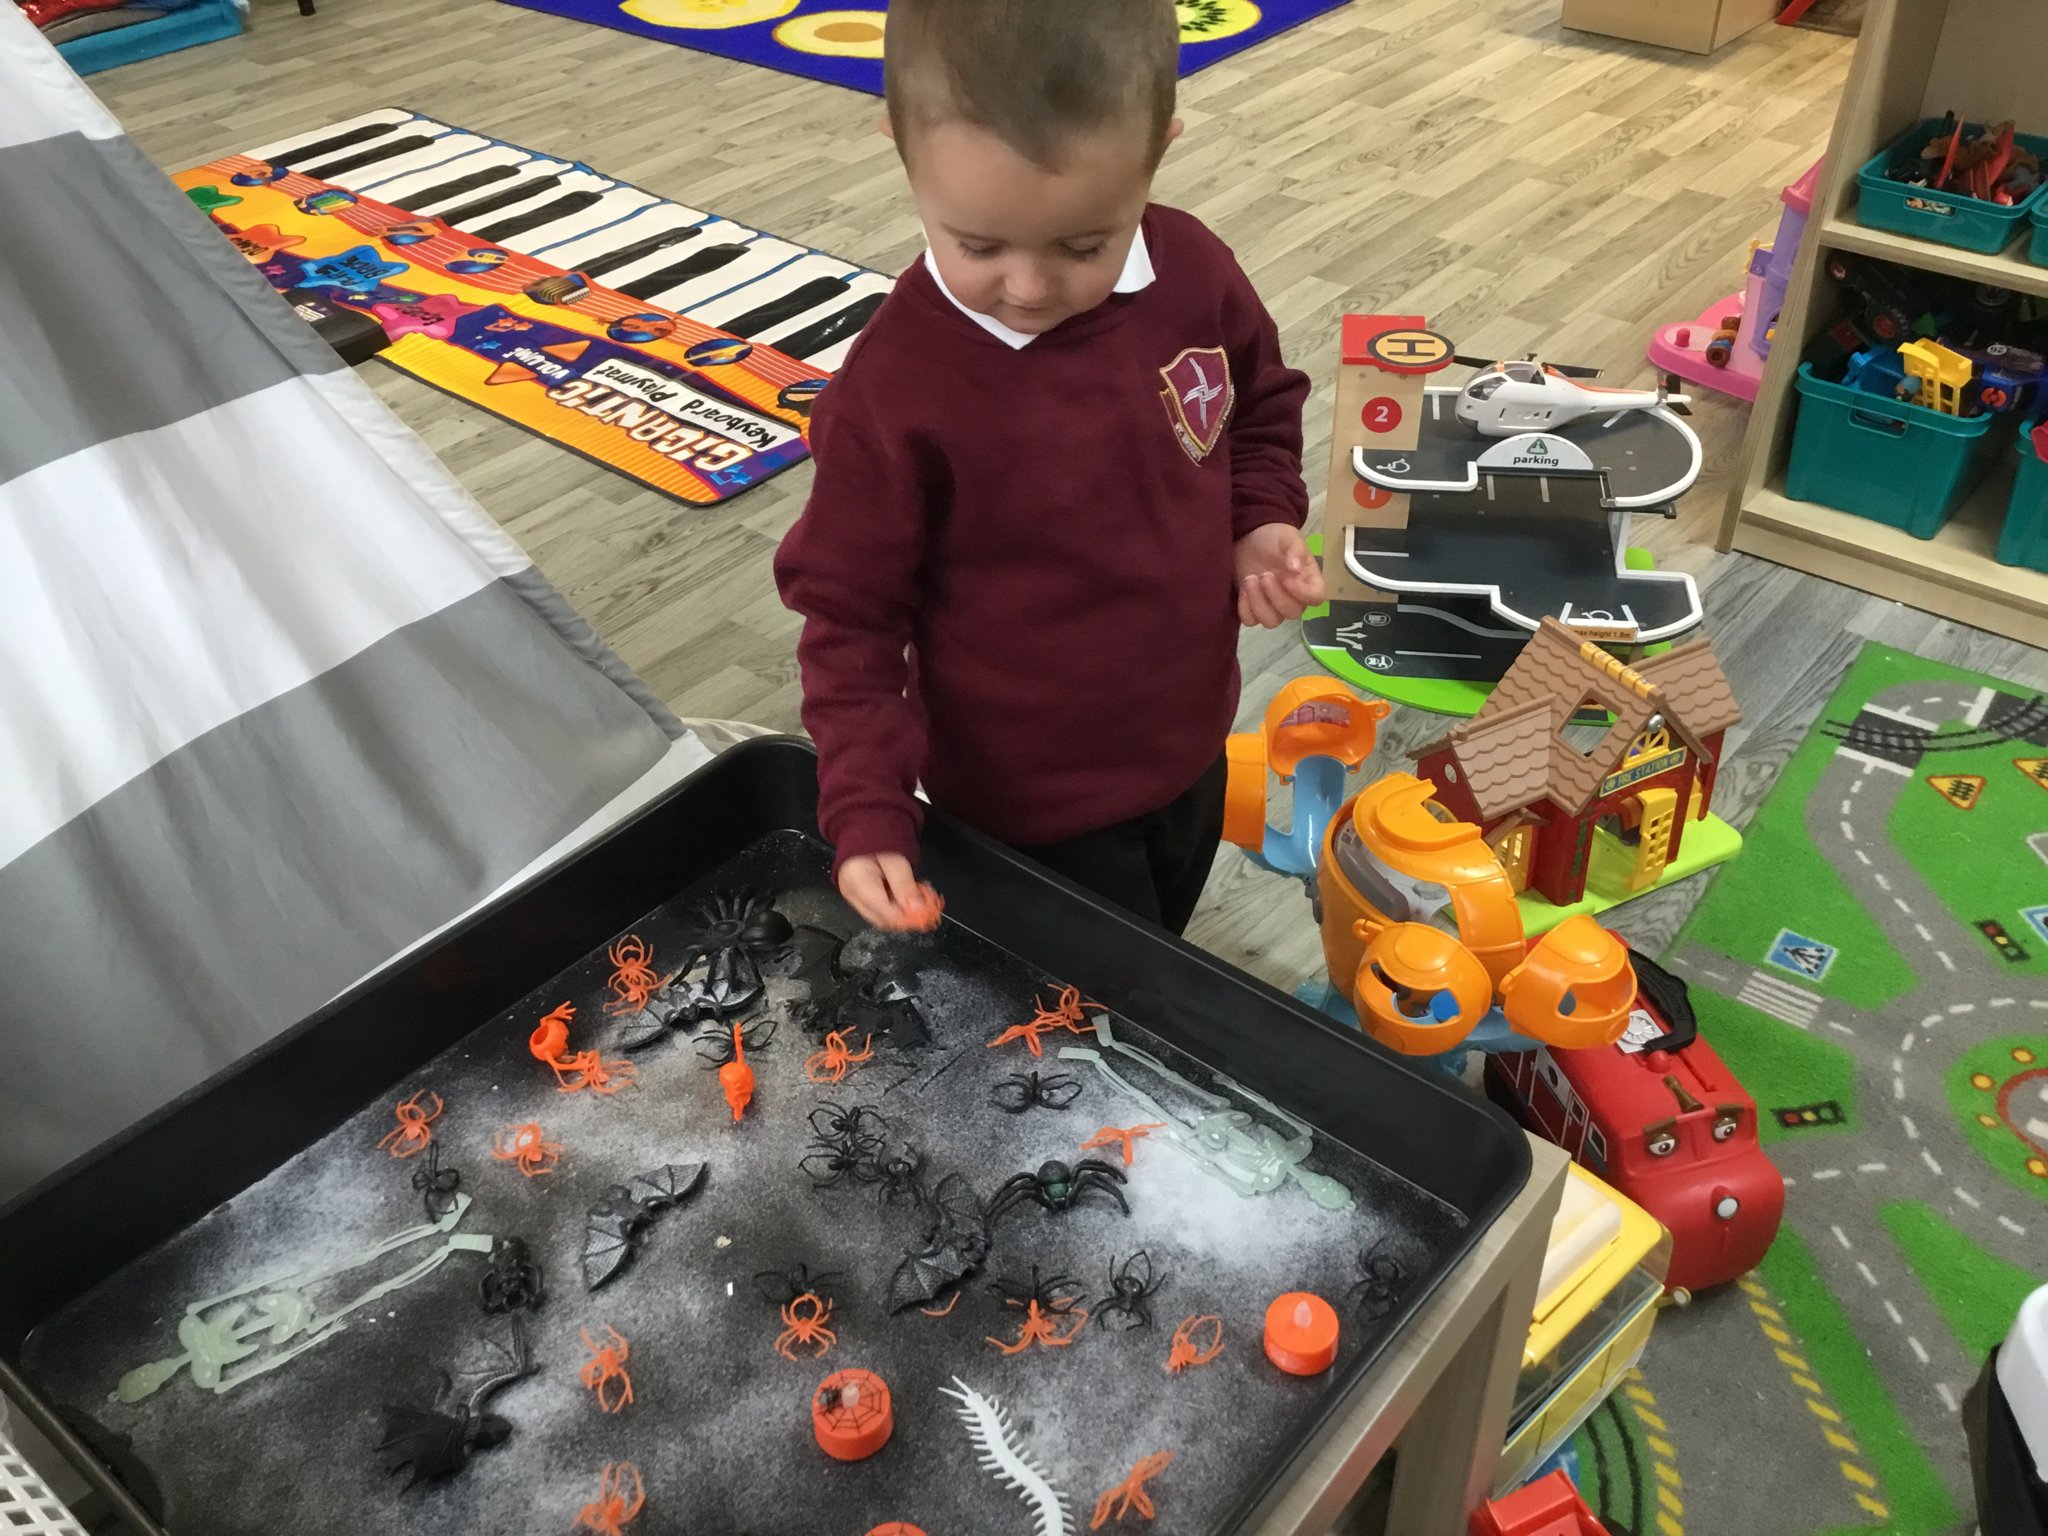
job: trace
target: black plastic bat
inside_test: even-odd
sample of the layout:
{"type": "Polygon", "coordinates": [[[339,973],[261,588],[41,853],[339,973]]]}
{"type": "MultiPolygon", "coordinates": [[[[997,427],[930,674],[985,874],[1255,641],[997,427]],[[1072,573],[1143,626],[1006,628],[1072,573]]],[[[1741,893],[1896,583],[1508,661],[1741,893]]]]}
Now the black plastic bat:
{"type": "Polygon", "coordinates": [[[623,1185],[613,1185],[589,1211],[581,1257],[586,1289],[593,1292],[623,1272],[636,1254],[645,1228],[659,1215],[690,1197],[704,1180],[705,1164],[666,1165],[633,1178],[623,1185]]]}
{"type": "Polygon", "coordinates": [[[943,1179],[931,1195],[931,1215],[922,1249],[906,1255],[891,1279],[887,1304],[892,1313],[931,1302],[981,1266],[989,1250],[989,1228],[979,1200],[962,1175],[955,1173],[943,1179]]]}
{"type": "Polygon", "coordinates": [[[502,1444],[513,1431],[510,1422],[484,1409],[491,1396],[535,1371],[523,1318],[514,1314],[505,1337],[485,1335],[452,1373],[443,1373],[442,1385],[430,1409],[391,1404],[384,1409],[384,1440],[377,1448],[389,1474],[410,1468],[408,1489],[423,1481],[446,1478],[462,1471],[473,1453],[502,1444]]]}
{"type": "Polygon", "coordinates": [[[621,1049],[637,1049],[660,1040],[672,1029],[686,1029],[698,1023],[729,1018],[754,1006],[764,994],[763,976],[793,962],[791,950],[800,932],[774,908],[772,894],[744,889],[736,893],[715,895],[693,907],[686,918],[690,926],[672,978],[624,1028],[616,1041],[621,1049]]]}
{"type": "Polygon", "coordinates": [[[795,1012],[805,1027],[814,1033],[839,1031],[866,1036],[885,1037],[895,1046],[914,1050],[929,1043],[929,1024],[916,995],[917,971],[902,961],[882,961],[866,966],[845,960],[843,943],[831,955],[828,977],[816,967],[810,969],[811,998],[795,1012]]]}

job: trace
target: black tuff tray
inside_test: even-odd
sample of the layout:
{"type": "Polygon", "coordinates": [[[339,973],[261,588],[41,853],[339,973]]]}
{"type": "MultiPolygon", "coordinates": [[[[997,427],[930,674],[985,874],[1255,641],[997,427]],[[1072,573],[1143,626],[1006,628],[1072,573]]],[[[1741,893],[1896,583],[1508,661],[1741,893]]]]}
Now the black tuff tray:
{"type": "MultiPolygon", "coordinates": [[[[938,815],[926,829],[926,872],[947,895],[947,926],[934,938],[856,942],[906,946],[928,986],[932,1054],[897,1061],[893,1047],[838,1089],[809,1087],[800,1066],[817,1042],[787,1020],[756,1064],[761,1096],[739,1129],[681,1037],[644,1054],[642,1083],[616,1103],[566,1102],[524,1051],[534,1016],[561,997],[579,1000],[578,1045],[601,1015],[604,944],[629,927],[672,947],[677,898],[804,871],[792,915],[857,933],[829,890],[815,828],[815,757],[805,743],[771,738],[734,749],[595,843],[0,1212],[0,1382],[76,1456],[59,1402],[126,1434],[169,1491],[171,1531],[251,1530],[285,1469],[295,1530],[566,1530],[608,1458],[631,1455],[647,1474],[649,1509],[635,1530],[821,1531],[907,1518],[933,1532],[1033,1530],[1032,1510],[983,1474],[942,1387],[952,1375],[1003,1401],[1083,1528],[1095,1497],[1144,1454],[1171,1447],[1179,1462],[1154,1482],[1160,1536],[1239,1531],[1254,1523],[1386,1348],[1527,1179],[1529,1151],[1507,1118],[1212,957],[1152,930],[938,815]],[[1245,1202],[1162,1142],[1140,1142],[1128,1221],[1101,1202],[1057,1217],[1028,1206],[998,1223],[995,1250],[948,1320],[888,1316],[879,1293],[915,1222],[857,1189],[814,1191],[791,1170],[803,1113],[821,1098],[869,1101],[986,1197],[1004,1174],[1071,1150],[1094,1127],[1150,1119],[1081,1066],[981,1048],[1054,980],[1111,1009],[1120,1035],[1193,1072],[1216,1069],[1314,1127],[1314,1168],[1342,1177],[1360,1198],[1351,1213],[1321,1213],[1294,1186],[1245,1202]],[[526,1236],[549,1268],[549,1299],[533,1325],[543,1372],[495,1401],[515,1435],[451,1482],[405,1492],[374,1465],[379,1402],[426,1401],[434,1376],[486,1322],[474,1302],[478,1256],[460,1255],[341,1336],[224,1397],[177,1379],[138,1409],[105,1402],[122,1370],[177,1351],[170,1325],[184,1304],[270,1269],[323,1223],[375,1238],[419,1220],[408,1169],[372,1149],[395,1098],[425,1085],[447,1095],[444,1141],[477,1203],[461,1231],[526,1236]],[[981,1341],[1013,1330],[983,1282],[1043,1264],[1104,1293],[1106,1259],[1142,1241],[1169,1261],[1155,1328],[1008,1359],[981,1341]],[[634,1268],[590,1297],[574,1271],[582,1210],[606,1184],[665,1161],[706,1160],[706,1187],[654,1227],[634,1268]],[[809,1390],[832,1368],[880,1368],[896,1393],[897,1436],[880,1456],[849,1468],[827,1463],[809,1442],[809,1390]],[[822,1362],[791,1365],[772,1353],[776,1310],[745,1293],[750,1274],[800,1259],[849,1272],[836,1286],[840,1342],[822,1362]],[[1277,1373],[1258,1347],[1264,1300],[1299,1285],[1340,1303],[1346,1338],[1334,1371],[1308,1382],[1277,1373]],[[633,1340],[637,1404],[616,1420],[597,1413],[575,1382],[579,1328],[611,1321],[633,1340]],[[1073,1111],[1001,1116],[981,1096],[1005,1071],[1066,1066],[1087,1080],[1073,1111]],[[568,1150],[556,1176],[525,1182],[478,1150],[497,1123],[539,1115],[568,1150]],[[1361,1246],[1401,1257],[1409,1273],[1391,1312],[1366,1321],[1344,1301],[1361,1246]],[[1160,1374],[1172,1323],[1194,1311],[1226,1318],[1226,1354],[1201,1372],[1160,1374]]],[[[150,1536],[161,1531],[94,1469],[101,1490],[150,1536]]]]}

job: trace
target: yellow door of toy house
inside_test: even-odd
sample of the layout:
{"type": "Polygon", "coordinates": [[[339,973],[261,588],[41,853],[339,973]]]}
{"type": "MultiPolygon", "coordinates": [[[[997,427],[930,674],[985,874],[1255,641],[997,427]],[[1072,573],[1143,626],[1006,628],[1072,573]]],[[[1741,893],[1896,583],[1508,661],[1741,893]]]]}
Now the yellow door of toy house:
{"type": "Polygon", "coordinates": [[[1628,881],[1630,890],[1642,890],[1653,886],[1662,875],[1668,861],[1671,833],[1677,810],[1677,791],[1667,788],[1644,790],[1638,798],[1641,808],[1640,834],[1635,864],[1628,881]]]}
{"type": "Polygon", "coordinates": [[[1532,828],[1523,824],[1497,845],[1496,851],[1500,864],[1507,875],[1516,894],[1526,891],[1529,861],[1533,842],[1532,828]]]}

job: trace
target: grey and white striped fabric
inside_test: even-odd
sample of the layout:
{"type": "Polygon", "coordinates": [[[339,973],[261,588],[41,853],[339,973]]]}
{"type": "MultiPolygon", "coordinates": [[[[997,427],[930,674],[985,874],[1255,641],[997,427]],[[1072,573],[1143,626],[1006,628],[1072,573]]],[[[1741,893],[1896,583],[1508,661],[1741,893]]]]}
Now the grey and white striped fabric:
{"type": "Polygon", "coordinates": [[[0,1204],[217,1071],[709,755],[568,607],[487,515],[138,150],[15,6],[0,2],[0,1204]]]}

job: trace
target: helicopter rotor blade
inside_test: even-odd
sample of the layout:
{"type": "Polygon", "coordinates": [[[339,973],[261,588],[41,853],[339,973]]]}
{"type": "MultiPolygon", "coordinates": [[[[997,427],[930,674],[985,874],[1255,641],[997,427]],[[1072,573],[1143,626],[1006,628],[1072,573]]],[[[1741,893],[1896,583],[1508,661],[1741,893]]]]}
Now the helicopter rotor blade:
{"type": "Polygon", "coordinates": [[[1458,354],[1454,354],[1451,361],[1457,365],[1474,369],[1490,371],[1499,367],[1501,360],[1458,354]]]}
{"type": "Polygon", "coordinates": [[[1601,375],[1602,369],[1575,365],[1545,364],[1560,375],[1571,378],[1596,378],[1601,375]]]}

